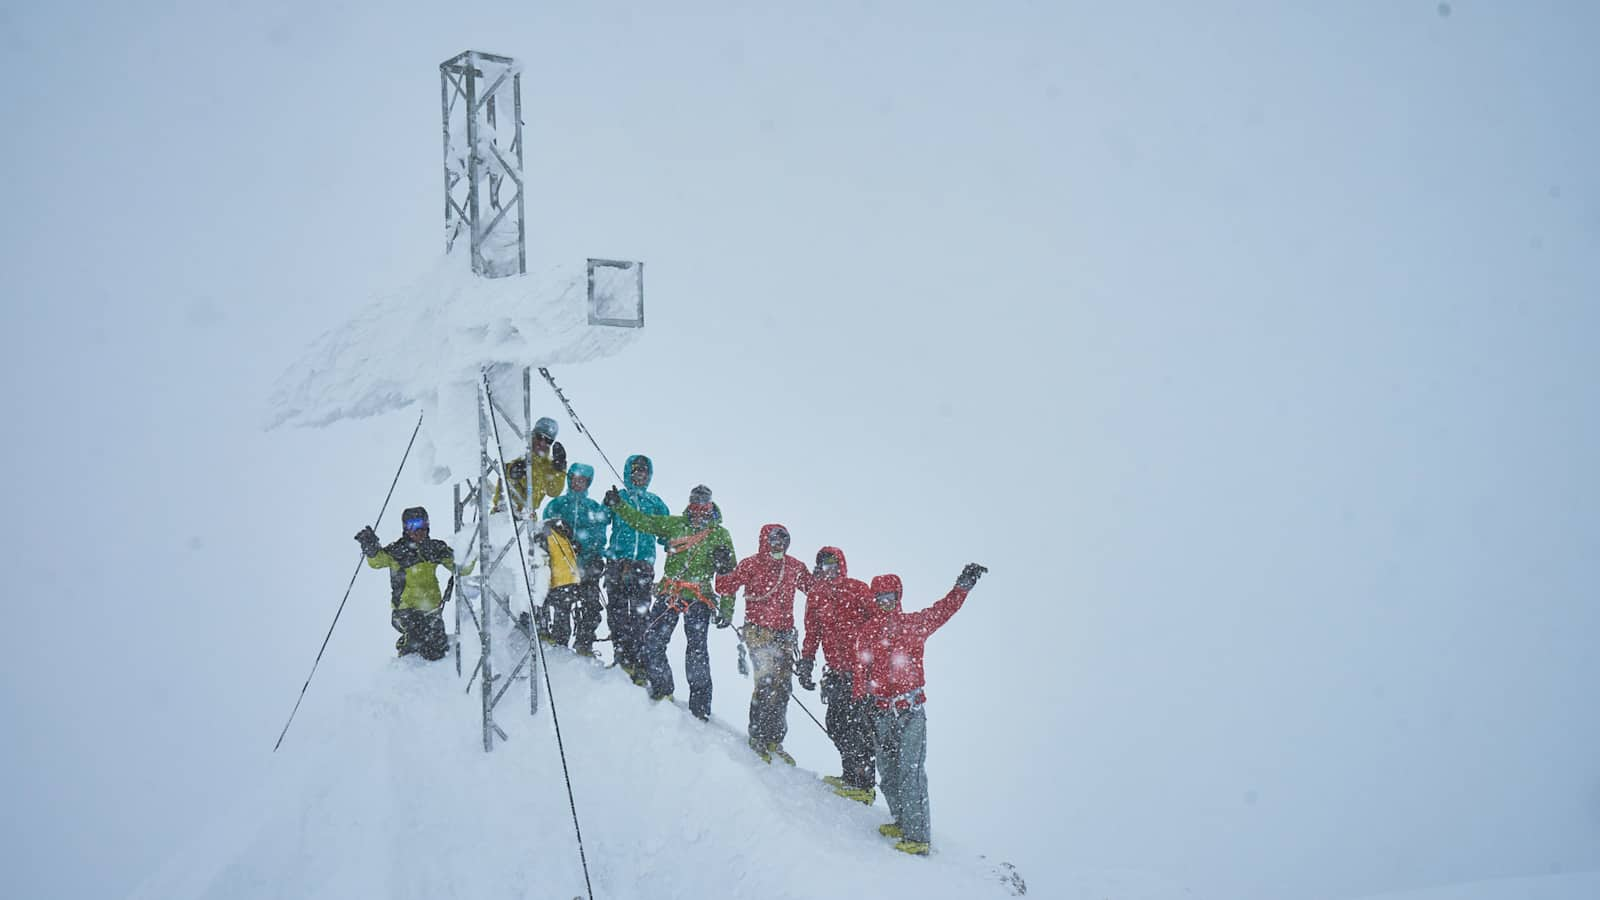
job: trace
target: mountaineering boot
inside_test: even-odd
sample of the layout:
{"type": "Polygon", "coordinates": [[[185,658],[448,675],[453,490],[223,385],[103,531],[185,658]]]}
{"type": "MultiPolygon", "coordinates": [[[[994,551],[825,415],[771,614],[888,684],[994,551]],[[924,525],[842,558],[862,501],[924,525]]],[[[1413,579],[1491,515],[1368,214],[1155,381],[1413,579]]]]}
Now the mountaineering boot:
{"type": "Polygon", "coordinates": [[[596,655],[591,644],[574,642],[573,649],[575,654],[581,657],[596,658],[596,655]]]}
{"type": "Polygon", "coordinates": [[[696,711],[692,713],[695,718],[703,722],[709,722],[710,714],[696,711]]]}
{"type": "Polygon", "coordinates": [[[771,757],[777,757],[792,767],[796,764],[793,757],[783,749],[781,743],[775,742],[767,744],[767,749],[771,757]]]}
{"type": "Polygon", "coordinates": [[[648,688],[649,684],[647,676],[641,671],[636,670],[632,675],[632,681],[636,686],[648,688]]]}
{"type": "Polygon", "coordinates": [[[672,693],[660,694],[651,693],[649,698],[653,701],[659,702],[664,700],[670,703],[674,702],[674,697],[672,693]]]}
{"type": "Polygon", "coordinates": [[[847,788],[848,785],[841,776],[826,775],[821,777],[824,782],[836,789],[841,788],[847,788]]]}
{"type": "Polygon", "coordinates": [[[751,737],[748,742],[749,747],[765,762],[771,764],[772,758],[771,754],[762,743],[751,737]]]}
{"type": "Polygon", "coordinates": [[[908,840],[901,840],[894,845],[894,849],[907,854],[919,856],[928,856],[930,851],[930,844],[927,842],[923,842],[908,840]]]}
{"type": "Polygon", "coordinates": [[[896,823],[888,823],[879,826],[878,830],[881,835],[890,838],[898,839],[903,837],[903,833],[901,827],[896,823]]]}
{"type": "Polygon", "coordinates": [[[839,796],[871,806],[875,802],[876,792],[874,788],[861,789],[846,787],[840,787],[833,790],[839,796]]]}

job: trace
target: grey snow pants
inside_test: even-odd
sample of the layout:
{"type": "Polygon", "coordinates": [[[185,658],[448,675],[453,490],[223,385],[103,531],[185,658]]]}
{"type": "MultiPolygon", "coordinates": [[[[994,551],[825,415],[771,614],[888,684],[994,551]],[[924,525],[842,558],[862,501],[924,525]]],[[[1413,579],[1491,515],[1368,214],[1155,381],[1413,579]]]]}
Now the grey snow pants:
{"type": "Polygon", "coordinates": [[[917,704],[908,709],[872,709],[879,784],[894,820],[900,826],[905,841],[930,842],[931,817],[925,768],[926,746],[926,715],[922,704],[917,704]]]}

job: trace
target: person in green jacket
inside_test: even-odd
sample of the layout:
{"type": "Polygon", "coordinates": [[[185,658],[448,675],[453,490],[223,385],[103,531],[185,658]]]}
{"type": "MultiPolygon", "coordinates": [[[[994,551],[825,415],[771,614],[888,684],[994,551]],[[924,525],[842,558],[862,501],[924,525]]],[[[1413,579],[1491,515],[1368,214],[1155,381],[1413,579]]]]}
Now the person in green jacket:
{"type": "MultiPolygon", "coordinates": [[[[456,573],[453,551],[445,542],[429,538],[428,512],[422,507],[411,507],[402,513],[403,537],[385,547],[380,546],[379,539],[371,527],[365,527],[355,536],[371,568],[390,570],[391,592],[391,625],[401,633],[395,644],[399,657],[415,652],[430,661],[442,658],[448,650],[448,639],[444,630],[441,613],[443,600],[436,572],[438,565],[456,573]]],[[[461,574],[471,571],[469,565],[461,574]]]]}
{"type": "Polygon", "coordinates": [[[726,609],[719,609],[712,583],[714,575],[732,572],[737,562],[730,534],[721,526],[710,488],[700,485],[691,490],[688,507],[682,516],[648,515],[622,502],[619,490],[614,486],[605,494],[604,503],[616,517],[632,528],[665,539],[668,552],[646,622],[643,646],[643,659],[652,699],[670,698],[674,688],[673,676],[665,650],[681,614],[687,642],[685,672],[690,685],[690,712],[701,720],[710,719],[712,684],[707,637],[713,617],[720,628],[731,624],[732,598],[727,598],[726,609]]]}

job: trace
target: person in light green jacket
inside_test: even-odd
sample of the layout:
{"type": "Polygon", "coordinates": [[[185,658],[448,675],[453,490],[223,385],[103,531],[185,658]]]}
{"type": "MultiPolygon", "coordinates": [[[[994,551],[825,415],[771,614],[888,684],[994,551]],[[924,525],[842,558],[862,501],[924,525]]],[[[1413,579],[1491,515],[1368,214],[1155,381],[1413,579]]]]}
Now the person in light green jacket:
{"type": "MultiPolygon", "coordinates": [[[[428,514],[423,507],[411,507],[402,513],[403,537],[385,547],[380,546],[379,540],[371,527],[364,528],[355,536],[371,569],[389,568],[391,585],[391,625],[401,633],[395,644],[399,656],[416,653],[431,661],[442,658],[448,650],[448,639],[443,626],[441,611],[444,601],[435,570],[441,565],[451,572],[457,571],[452,549],[445,542],[429,538],[428,514]]],[[[460,574],[469,574],[471,565],[461,569],[460,574]]]]}
{"type": "Polygon", "coordinates": [[[690,685],[690,712],[704,721],[711,715],[712,683],[707,637],[713,617],[718,627],[731,625],[732,597],[719,608],[712,583],[714,576],[732,571],[737,562],[730,534],[720,525],[720,515],[713,504],[711,490],[702,484],[691,491],[689,505],[682,516],[646,515],[622,502],[618,488],[612,487],[603,501],[618,519],[637,530],[666,540],[667,556],[646,623],[643,645],[644,664],[652,700],[670,698],[674,688],[673,676],[665,651],[679,618],[683,617],[686,642],[685,672],[690,685]]]}

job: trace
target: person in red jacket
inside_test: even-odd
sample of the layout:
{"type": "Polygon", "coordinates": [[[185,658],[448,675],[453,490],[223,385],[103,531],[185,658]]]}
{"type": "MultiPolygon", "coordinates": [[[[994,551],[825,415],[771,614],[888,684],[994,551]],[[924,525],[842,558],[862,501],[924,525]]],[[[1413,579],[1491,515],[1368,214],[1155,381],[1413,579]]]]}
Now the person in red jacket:
{"type": "Polygon", "coordinates": [[[895,822],[880,826],[880,833],[898,840],[894,849],[922,857],[930,853],[931,819],[925,768],[926,728],[923,656],[925,641],[958,611],[986,568],[973,562],[965,566],[950,593],[930,607],[908,614],[901,609],[902,582],[895,574],[875,576],[870,586],[878,610],[857,636],[853,694],[870,702],[880,783],[895,822]]]}
{"type": "Polygon", "coordinates": [[[748,732],[750,746],[769,763],[774,755],[793,765],[795,760],[781,746],[787,731],[786,714],[792,688],[790,680],[798,638],[794,623],[795,591],[806,590],[812,576],[802,562],[786,553],[791,538],[786,528],[779,524],[763,525],[759,536],[760,551],[744,558],[730,573],[716,577],[715,590],[724,598],[720,616],[724,621],[732,617],[735,590],[744,589],[745,623],[741,636],[752,657],[754,686],[750,707],[748,732]]]}
{"type": "Polygon", "coordinates": [[[876,796],[872,720],[866,700],[853,698],[852,675],[855,642],[862,625],[873,612],[873,598],[867,583],[848,577],[846,558],[839,548],[829,546],[819,550],[807,593],[804,617],[805,633],[797,668],[798,683],[806,690],[815,690],[814,667],[819,644],[823,652],[825,666],[822,678],[822,698],[826,706],[825,727],[841,758],[841,776],[823,776],[839,795],[871,805],[876,796]]]}

